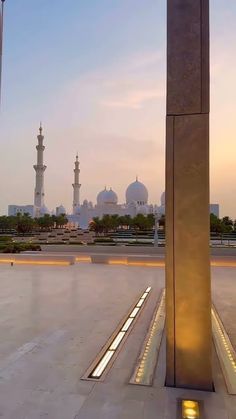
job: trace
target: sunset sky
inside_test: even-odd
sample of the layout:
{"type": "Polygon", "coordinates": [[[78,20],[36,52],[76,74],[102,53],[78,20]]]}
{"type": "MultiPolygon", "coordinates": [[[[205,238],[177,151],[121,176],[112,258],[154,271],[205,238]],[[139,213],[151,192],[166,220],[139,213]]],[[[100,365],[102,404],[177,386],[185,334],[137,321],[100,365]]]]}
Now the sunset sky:
{"type": "MultiPolygon", "coordinates": [[[[33,165],[36,161],[36,145],[39,123],[42,119],[45,138],[45,202],[50,210],[62,203],[71,213],[72,199],[73,165],[78,150],[81,167],[81,199],[96,200],[97,193],[107,185],[117,192],[120,203],[124,202],[126,186],[137,176],[149,189],[149,203],[159,203],[160,195],[164,189],[165,139],[166,0],[153,0],[5,0],[5,19],[2,103],[0,129],[1,151],[0,177],[1,181],[0,214],[7,213],[7,204],[32,204],[35,176],[33,165]]],[[[236,219],[236,53],[236,0],[211,0],[211,203],[220,202],[221,216],[228,215],[236,219]]]]}

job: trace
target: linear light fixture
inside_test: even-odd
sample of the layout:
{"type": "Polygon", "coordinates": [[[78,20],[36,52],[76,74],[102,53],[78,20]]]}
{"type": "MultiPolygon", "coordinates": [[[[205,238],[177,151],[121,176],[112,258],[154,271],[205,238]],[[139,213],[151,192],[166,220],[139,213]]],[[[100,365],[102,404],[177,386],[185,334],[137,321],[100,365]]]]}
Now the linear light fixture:
{"type": "Polygon", "coordinates": [[[112,343],[109,349],[112,350],[116,350],[120,343],[124,337],[126,332],[124,331],[119,332],[118,334],[112,343]]]}
{"type": "Polygon", "coordinates": [[[117,259],[115,260],[112,259],[108,261],[109,266],[110,265],[124,265],[128,266],[152,267],[163,267],[165,266],[165,262],[164,261],[160,261],[156,262],[156,261],[151,262],[139,261],[130,261],[117,259]]]}
{"type": "Polygon", "coordinates": [[[212,316],[213,335],[216,349],[225,379],[228,391],[228,393],[232,395],[236,395],[236,354],[229,337],[213,305],[211,310],[212,316]]]}
{"type": "Polygon", "coordinates": [[[110,265],[128,265],[127,260],[109,260],[108,263],[110,265]]]}
{"type": "Polygon", "coordinates": [[[197,401],[187,400],[182,400],[182,419],[199,419],[200,417],[200,413],[199,404],[197,401]]]}
{"type": "Polygon", "coordinates": [[[140,309],[140,308],[136,306],[130,315],[130,318],[135,318],[137,314],[140,309]]]}
{"type": "Polygon", "coordinates": [[[115,333],[112,338],[106,346],[98,360],[95,364],[95,366],[91,368],[89,373],[82,378],[86,379],[92,379],[96,380],[100,379],[103,374],[109,365],[120,346],[123,341],[128,334],[135,320],[143,307],[143,303],[151,291],[151,287],[148,287],[138,300],[134,307],[133,306],[128,315],[123,321],[115,333]]]}
{"type": "Polygon", "coordinates": [[[91,262],[91,257],[76,257],[76,262],[91,262]]]}
{"type": "Polygon", "coordinates": [[[13,259],[0,259],[0,263],[14,263],[15,260],[13,259]]]}
{"type": "Polygon", "coordinates": [[[137,304],[136,307],[141,307],[145,300],[142,298],[141,298],[137,304]]]}
{"type": "Polygon", "coordinates": [[[134,319],[135,318],[131,318],[129,317],[122,328],[122,331],[127,332],[130,326],[134,319]]]}
{"type": "Polygon", "coordinates": [[[108,350],[105,354],[104,356],[92,374],[92,377],[97,378],[99,378],[102,374],[108,364],[115,352],[114,350],[108,350]]]}
{"type": "Polygon", "coordinates": [[[67,266],[71,264],[69,262],[57,261],[32,261],[20,260],[16,260],[15,259],[14,264],[17,264],[22,265],[20,264],[27,265],[52,265],[63,266],[67,266]]]}
{"type": "Polygon", "coordinates": [[[50,265],[65,266],[69,266],[70,264],[70,262],[60,261],[49,261],[43,260],[39,261],[33,260],[26,260],[8,259],[0,259],[0,263],[12,263],[16,265],[50,265]]]}
{"type": "Polygon", "coordinates": [[[148,332],[143,345],[133,374],[130,380],[130,384],[150,386],[152,383],[157,362],[160,347],[164,328],[165,320],[165,290],[163,290],[161,296],[160,301],[154,313],[148,332]]]}

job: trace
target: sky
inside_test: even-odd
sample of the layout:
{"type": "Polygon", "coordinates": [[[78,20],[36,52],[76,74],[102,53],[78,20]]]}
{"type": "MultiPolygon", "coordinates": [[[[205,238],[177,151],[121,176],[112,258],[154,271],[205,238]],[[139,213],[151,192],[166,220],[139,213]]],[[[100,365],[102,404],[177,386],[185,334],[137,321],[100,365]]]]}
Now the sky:
{"type": "MultiPolygon", "coordinates": [[[[62,203],[71,213],[73,173],[75,155],[78,150],[81,173],[81,200],[87,199],[95,202],[97,193],[106,185],[117,192],[120,204],[125,202],[125,189],[137,176],[149,189],[149,203],[159,203],[161,194],[164,189],[165,151],[166,38],[166,0],[5,0],[2,102],[0,121],[0,214],[6,214],[8,204],[33,204],[35,177],[33,166],[36,162],[36,146],[39,123],[43,123],[45,151],[45,201],[48,208],[53,209],[62,203]]],[[[211,123],[210,134],[211,156],[211,202],[220,204],[220,216],[229,215],[236,220],[236,78],[235,74],[236,60],[236,0],[211,0],[211,123]]]]}

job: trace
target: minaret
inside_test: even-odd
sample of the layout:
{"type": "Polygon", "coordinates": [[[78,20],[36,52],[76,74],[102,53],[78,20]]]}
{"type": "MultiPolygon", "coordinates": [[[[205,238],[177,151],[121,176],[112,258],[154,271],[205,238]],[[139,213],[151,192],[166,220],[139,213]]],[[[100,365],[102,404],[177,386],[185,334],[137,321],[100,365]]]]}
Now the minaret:
{"type": "Polygon", "coordinates": [[[40,213],[40,209],[44,206],[44,173],[46,169],[46,166],[44,165],[43,158],[43,153],[45,148],[43,144],[43,141],[44,137],[42,134],[42,126],[40,122],[39,135],[37,136],[38,140],[38,145],[36,146],[37,152],[37,164],[33,166],[35,170],[36,174],[35,192],[34,195],[34,203],[37,217],[40,213]]]}
{"type": "Polygon", "coordinates": [[[78,156],[78,152],[76,156],[76,157],[74,173],[74,183],[72,184],[73,188],[73,214],[76,215],[80,206],[80,189],[81,185],[79,182],[79,176],[80,172],[79,165],[78,156]]]}

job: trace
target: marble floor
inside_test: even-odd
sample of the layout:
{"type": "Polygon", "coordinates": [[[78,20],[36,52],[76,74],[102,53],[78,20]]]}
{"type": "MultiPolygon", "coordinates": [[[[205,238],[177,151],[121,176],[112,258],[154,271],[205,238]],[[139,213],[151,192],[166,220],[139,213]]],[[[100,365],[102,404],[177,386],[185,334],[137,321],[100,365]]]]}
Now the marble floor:
{"type": "MultiPolygon", "coordinates": [[[[215,393],[194,392],[184,390],[168,389],[164,387],[165,365],[165,343],[163,339],[153,387],[132,386],[128,383],[152,315],[164,283],[164,272],[163,268],[116,266],[89,264],[78,264],[67,267],[19,266],[0,265],[0,272],[0,417],[7,419],[171,419],[177,418],[176,401],[178,397],[195,397],[204,401],[205,419],[236,419],[236,397],[226,395],[224,383],[216,356],[214,356],[215,393]],[[80,379],[125,314],[147,286],[152,286],[153,290],[143,311],[111,369],[103,382],[81,381],[80,379]]],[[[213,268],[212,273],[213,298],[221,317],[236,349],[236,310],[235,299],[236,281],[234,268],[213,268]]]]}

